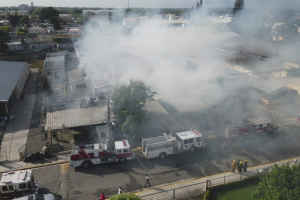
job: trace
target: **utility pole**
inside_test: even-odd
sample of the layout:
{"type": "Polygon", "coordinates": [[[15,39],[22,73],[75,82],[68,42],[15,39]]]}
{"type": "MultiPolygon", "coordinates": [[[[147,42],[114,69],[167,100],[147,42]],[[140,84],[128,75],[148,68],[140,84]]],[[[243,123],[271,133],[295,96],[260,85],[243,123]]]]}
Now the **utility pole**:
{"type": "Polygon", "coordinates": [[[232,111],[232,119],[233,121],[234,113],[234,104],[235,96],[233,96],[233,100],[232,111]]]}
{"type": "Polygon", "coordinates": [[[111,118],[110,109],[109,100],[109,96],[108,99],[108,105],[107,103],[108,107],[107,112],[108,112],[107,119],[107,124],[108,140],[108,145],[107,147],[109,151],[112,151],[112,149],[111,149],[113,145],[112,144],[112,138],[111,123],[111,118]]]}

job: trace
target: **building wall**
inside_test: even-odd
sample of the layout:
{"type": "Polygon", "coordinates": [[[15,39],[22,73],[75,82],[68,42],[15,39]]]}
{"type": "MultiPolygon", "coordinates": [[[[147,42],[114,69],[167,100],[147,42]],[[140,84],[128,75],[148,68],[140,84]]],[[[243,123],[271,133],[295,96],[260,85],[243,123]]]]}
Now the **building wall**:
{"type": "Polygon", "coordinates": [[[15,87],[14,92],[13,92],[18,100],[19,99],[20,99],[21,92],[23,91],[25,85],[30,72],[30,69],[28,63],[22,74],[19,78],[19,79],[16,86],[15,87]]]}
{"type": "Polygon", "coordinates": [[[14,45],[8,45],[9,52],[10,51],[21,51],[25,50],[25,46],[21,44],[18,44],[14,45]]]}
{"type": "Polygon", "coordinates": [[[29,43],[28,45],[28,49],[26,50],[31,51],[39,52],[43,50],[51,50],[53,49],[53,45],[50,43],[29,43]]]}
{"type": "Polygon", "coordinates": [[[44,29],[42,28],[30,28],[28,31],[29,34],[37,34],[42,30],[44,29]]]}
{"type": "Polygon", "coordinates": [[[27,11],[29,8],[29,6],[25,4],[21,4],[20,6],[19,4],[19,11],[27,11]]]}

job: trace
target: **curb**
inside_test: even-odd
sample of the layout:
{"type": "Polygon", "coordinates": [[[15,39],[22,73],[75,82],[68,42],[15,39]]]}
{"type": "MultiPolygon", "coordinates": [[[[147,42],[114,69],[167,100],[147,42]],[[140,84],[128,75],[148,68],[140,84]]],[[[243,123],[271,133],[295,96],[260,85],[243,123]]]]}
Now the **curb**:
{"type": "Polygon", "coordinates": [[[71,153],[72,151],[73,150],[68,150],[66,151],[65,151],[57,153],[52,153],[52,156],[62,155],[71,153]]]}
{"type": "MultiPolygon", "coordinates": [[[[161,184],[163,185],[154,186],[148,189],[142,189],[133,191],[131,192],[137,195],[141,194],[141,193],[155,190],[160,189],[171,186],[178,185],[180,184],[203,179],[208,179],[214,176],[218,176],[224,174],[230,173],[230,171],[227,171],[222,173],[206,176],[199,178],[193,178],[180,181],[171,183],[161,184]]],[[[292,160],[296,160],[294,159],[300,160],[300,159],[299,155],[298,157],[295,157],[278,161],[274,162],[271,162],[260,165],[253,166],[251,167],[246,168],[249,169],[257,168],[257,169],[268,166],[281,163],[286,163],[291,161],[292,160]]]]}
{"type": "Polygon", "coordinates": [[[24,170],[31,169],[39,168],[44,167],[55,165],[69,163],[69,161],[58,161],[60,162],[50,163],[42,164],[34,166],[24,167],[16,169],[1,171],[0,170],[0,174],[9,172],[14,171],[24,170]]]}

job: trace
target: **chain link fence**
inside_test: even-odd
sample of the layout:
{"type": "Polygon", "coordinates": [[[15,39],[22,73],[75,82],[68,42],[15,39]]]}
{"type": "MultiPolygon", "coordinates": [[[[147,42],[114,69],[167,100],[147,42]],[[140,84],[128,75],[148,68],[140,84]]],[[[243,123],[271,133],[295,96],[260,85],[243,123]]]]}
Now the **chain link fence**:
{"type": "MultiPolygon", "coordinates": [[[[264,167],[254,169],[244,172],[238,173],[238,172],[222,176],[220,176],[213,178],[209,178],[200,182],[192,184],[188,184],[182,183],[183,186],[170,189],[155,188],[153,189],[158,191],[157,192],[149,194],[142,195],[138,195],[142,198],[145,199],[154,199],[158,200],[167,199],[186,199],[187,194],[195,196],[199,196],[204,193],[204,192],[207,188],[236,181],[242,180],[251,177],[255,176],[259,174],[263,174],[268,172],[272,170],[272,168],[273,164],[267,164],[263,166],[264,167]]],[[[288,163],[291,165],[295,165],[299,164],[300,160],[300,159],[293,159],[295,160],[290,160],[286,162],[275,163],[279,166],[281,166],[288,163]]],[[[205,179],[205,177],[202,178],[205,179]]]]}

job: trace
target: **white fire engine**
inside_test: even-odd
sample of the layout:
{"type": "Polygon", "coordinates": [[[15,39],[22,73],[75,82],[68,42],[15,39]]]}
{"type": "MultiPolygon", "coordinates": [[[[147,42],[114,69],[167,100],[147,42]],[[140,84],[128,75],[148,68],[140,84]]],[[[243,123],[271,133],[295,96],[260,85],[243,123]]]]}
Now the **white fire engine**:
{"type": "Polygon", "coordinates": [[[172,134],[168,135],[164,133],[164,136],[156,137],[142,140],[142,151],[146,158],[151,159],[149,158],[154,158],[158,157],[163,159],[167,156],[172,154],[176,154],[189,151],[193,152],[198,148],[205,148],[206,144],[203,142],[203,138],[201,134],[195,130],[188,130],[190,131],[180,132],[175,134],[175,138],[172,134]]]}
{"type": "Polygon", "coordinates": [[[222,124],[220,132],[221,135],[230,140],[239,138],[241,136],[247,137],[269,133],[272,133],[276,131],[280,131],[280,127],[276,125],[273,124],[269,119],[265,118],[252,118],[250,119],[246,119],[245,121],[235,122],[229,122],[222,124]]]}
{"type": "Polygon", "coordinates": [[[80,166],[86,169],[87,168],[91,165],[118,162],[123,163],[127,161],[128,160],[133,160],[135,157],[134,153],[131,151],[130,146],[127,140],[123,140],[125,141],[115,141],[114,144],[114,148],[113,152],[111,152],[107,151],[107,145],[103,143],[90,144],[84,145],[74,146],[71,156],[70,161],[70,166],[76,167],[80,166]]]}
{"type": "Polygon", "coordinates": [[[29,194],[36,193],[38,192],[38,188],[39,182],[34,180],[34,177],[32,173],[32,170],[28,169],[30,170],[13,171],[5,173],[2,174],[0,185],[0,195],[1,199],[11,199],[16,197],[23,196],[29,194]]]}

